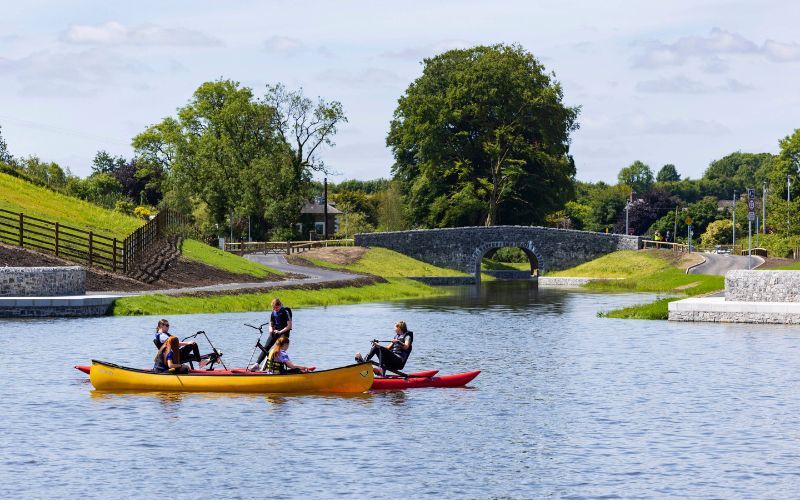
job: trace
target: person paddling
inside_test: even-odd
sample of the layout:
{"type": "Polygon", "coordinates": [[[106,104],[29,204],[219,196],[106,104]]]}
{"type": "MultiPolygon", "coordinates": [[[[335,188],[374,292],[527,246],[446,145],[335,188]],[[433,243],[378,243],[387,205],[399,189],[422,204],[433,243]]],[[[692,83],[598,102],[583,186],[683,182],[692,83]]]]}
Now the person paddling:
{"type": "Polygon", "coordinates": [[[361,353],[356,353],[355,360],[360,363],[369,361],[376,355],[379,361],[377,366],[373,367],[374,372],[380,376],[384,376],[386,370],[397,372],[403,369],[413,348],[413,332],[408,330],[406,323],[403,321],[398,321],[395,326],[395,336],[391,341],[390,346],[383,346],[374,341],[371,349],[366,358],[362,357],[361,353]]]}
{"type": "Polygon", "coordinates": [[[269,322],[269,334],[264,346],[261,346],[261,352],[257,360],[257,364],[261,366],[277,339],[284,335],[288,339],[291,333],[292,327],[292,316],[291,309],[284,306],[279,298],[274,298],[271,303],[272,311],[269,322]]]}
{"type": "Polygon", "coordinates": [[[185,374],[189,373],[189,366],[181,363],[181,358],[178,338],[173,336],[169,336],[159,349],[154,359],[154,364],[153,371],[156,373],[164,373],[185,374]]]}
{"type": "Polygon", "coordinates": [[[275,342],[268,355],[265,370],[269,374],[305,373],[312,371],[316,368],[298,365],[292,362],[286,352],[291,342],[287,336],[281,336],[275,342]]]}
{"type": "MultiPolygon", "coordinates": [[[[198,362],[201,368],[205,366],[207,360],[202,359],[197,343],[195,341],[189,342],[179,342],[180,358],[191,365],[192,362],[198,362]]],[[[169,321],[165,319],[159,320],[153,341],[159,350],[165,342],[173,335],[169,333],[169,321]]]]}

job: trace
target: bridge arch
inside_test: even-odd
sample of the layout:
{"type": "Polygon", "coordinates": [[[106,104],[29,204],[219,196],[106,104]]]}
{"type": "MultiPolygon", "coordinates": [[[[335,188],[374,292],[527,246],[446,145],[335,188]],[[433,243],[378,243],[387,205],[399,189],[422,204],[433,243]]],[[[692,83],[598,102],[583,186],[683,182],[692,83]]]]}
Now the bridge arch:
{"type": "Polygon", "coordinates": [[[489,241],[479,245],[473,252],[468,265],[478,280],[480,280],[481,270],[481,263],[484,256],[491,251],[506,247],[520,248],[526,255],[531,263],[531,274],[534,270],[533,266],[535,261],[539,275],[544,273],[546,265],[543,256],[537,249],[532,241],[489,241]]]}

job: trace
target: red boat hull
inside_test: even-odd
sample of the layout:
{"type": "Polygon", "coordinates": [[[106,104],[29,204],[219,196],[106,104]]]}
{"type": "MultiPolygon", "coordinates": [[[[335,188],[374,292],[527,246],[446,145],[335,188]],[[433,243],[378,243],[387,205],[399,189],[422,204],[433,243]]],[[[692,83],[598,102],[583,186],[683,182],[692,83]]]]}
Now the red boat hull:
{"type": "Polygon", "coordinates": [[[481,371],[473,371],[457,374],[428,377],[414,377],[413,374],[408,378],[382,378],[376,377],[373,382],[372,390],[397,390],[413,388],[438,387],[463,387],[477,377],[481,371]]]}

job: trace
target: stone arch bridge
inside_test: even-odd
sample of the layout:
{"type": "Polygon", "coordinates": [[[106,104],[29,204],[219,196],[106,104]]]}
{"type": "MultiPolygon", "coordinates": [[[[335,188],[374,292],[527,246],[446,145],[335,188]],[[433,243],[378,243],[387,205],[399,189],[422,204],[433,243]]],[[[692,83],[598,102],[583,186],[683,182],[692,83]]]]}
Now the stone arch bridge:
{"type": "Polygon", "coordinates": [[[356,234],[354,243],[359,246],[387,248],[435,265],[474,274],[479,280],[481,260],[484,256],[493,254],[497,249],[504,247],[514,247],[522,249],[531,261],[532,269],[538,269],[540,275],[546,272],[568,268],[617,250],[638,250],[641,246],[641,237],[632,236],[529,226],[493,226],[489,227],[469,227],[356,234]]]}

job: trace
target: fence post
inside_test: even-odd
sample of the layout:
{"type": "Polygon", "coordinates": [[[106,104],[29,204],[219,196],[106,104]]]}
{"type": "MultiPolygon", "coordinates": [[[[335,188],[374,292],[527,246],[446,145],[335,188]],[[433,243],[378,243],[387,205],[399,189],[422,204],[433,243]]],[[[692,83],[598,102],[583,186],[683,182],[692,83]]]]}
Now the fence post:
{"type": "Polygon", "coordinates": [[[93,232],[89,230],[89,242],[88,259],[88,263],[90,267],[93,265],[93,232]]]}
{"type": "Polygon", "coordinates": [[[24,217],[23,213],[19,213],[19,245],[20,247],[24,247],[23,236],[24,232],[23,225],[23,217],[24,217]]]}
{"type": "Polygon", "coordinates": [[[58,258],[59,255],[60,249],[59,241],[60,231],[60,226],[59,222],[55,222],[55,254],[58,258]]]}
{"type": "Polygon", "coordinates": [[[116,236],[113,240],[112,261],[112,266],[113,272],[117,272],[117,239],[116,236]]]}

